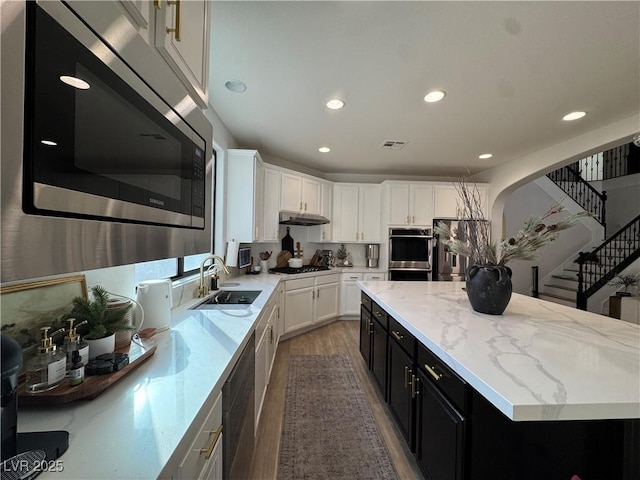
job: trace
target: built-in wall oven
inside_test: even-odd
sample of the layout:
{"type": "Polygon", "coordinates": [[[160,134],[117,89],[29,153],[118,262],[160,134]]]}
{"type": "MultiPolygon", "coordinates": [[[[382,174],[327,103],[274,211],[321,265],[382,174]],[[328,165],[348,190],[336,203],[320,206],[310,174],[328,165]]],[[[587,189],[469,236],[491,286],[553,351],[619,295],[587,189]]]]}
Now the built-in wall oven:
{"type": "Polygon", "coordinates": [[[433,237],[431,228],[389,228],[389,280],[418,281],[426,281],[430,280],[431,272],[431,244],[433,237]]]}

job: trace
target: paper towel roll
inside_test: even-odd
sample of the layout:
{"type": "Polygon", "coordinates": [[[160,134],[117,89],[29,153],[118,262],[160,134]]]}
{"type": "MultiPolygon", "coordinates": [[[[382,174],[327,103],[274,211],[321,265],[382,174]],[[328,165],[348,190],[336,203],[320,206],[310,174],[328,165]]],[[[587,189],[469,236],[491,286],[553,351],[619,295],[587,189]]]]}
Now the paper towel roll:
{"type": "Polygon", "coordinates": [[[230,267],[236,267],[238,264],[238,260],[239,242],[231,241],[227,243],[226,257],[225,260],[226,265],[230,267]]]}

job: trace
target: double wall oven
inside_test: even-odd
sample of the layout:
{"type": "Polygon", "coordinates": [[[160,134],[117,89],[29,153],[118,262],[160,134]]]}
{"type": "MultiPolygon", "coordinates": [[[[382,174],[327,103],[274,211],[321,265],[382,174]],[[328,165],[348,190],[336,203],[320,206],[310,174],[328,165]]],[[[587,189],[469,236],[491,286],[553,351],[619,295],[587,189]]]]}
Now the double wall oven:
{"type": "Polygon", "coordinates": [[[433,237],[431,228],[389,228],[389,280],[417,281],[430,281],[432,268],[431,254],[433,237]]]}

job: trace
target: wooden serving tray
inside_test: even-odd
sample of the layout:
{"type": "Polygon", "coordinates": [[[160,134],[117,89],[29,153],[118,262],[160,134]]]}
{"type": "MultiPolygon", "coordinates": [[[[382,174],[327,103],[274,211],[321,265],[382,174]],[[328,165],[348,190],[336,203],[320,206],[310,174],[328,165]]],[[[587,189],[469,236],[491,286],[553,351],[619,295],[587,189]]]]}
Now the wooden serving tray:
{"type": "Polygon", "coordinates": [[[158,348],[154,339],[142,338],[137,341],[141,344],[132,341],[129,347],[117,350],[116,353],[129,353],[129,364],[120,370],[111,374],[90,376],[85,376],[84,382],[79,385],[69,386],[69,379],[65,378],[61,384],[55,388],[46,392],[31,393],[26,391],[24,381],[18,384],[18,406],[27,406],[60,405],[79,400],[91,400],[95,398],[120,379],[138,367],[152,356],[158,348]]]}

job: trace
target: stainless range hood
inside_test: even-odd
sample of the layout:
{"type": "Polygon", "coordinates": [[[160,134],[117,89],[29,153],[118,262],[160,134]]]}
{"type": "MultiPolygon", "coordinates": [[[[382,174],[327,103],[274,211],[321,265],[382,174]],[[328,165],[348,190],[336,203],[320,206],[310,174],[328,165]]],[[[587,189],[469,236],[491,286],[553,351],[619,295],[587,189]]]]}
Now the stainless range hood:
{"type": "Polygon", "coordinates": [[[321,215],[308,213],[287,211],[280,211],[279,224],[292,225],[313,226],[331,223],[329,219],[321,215]]]}

